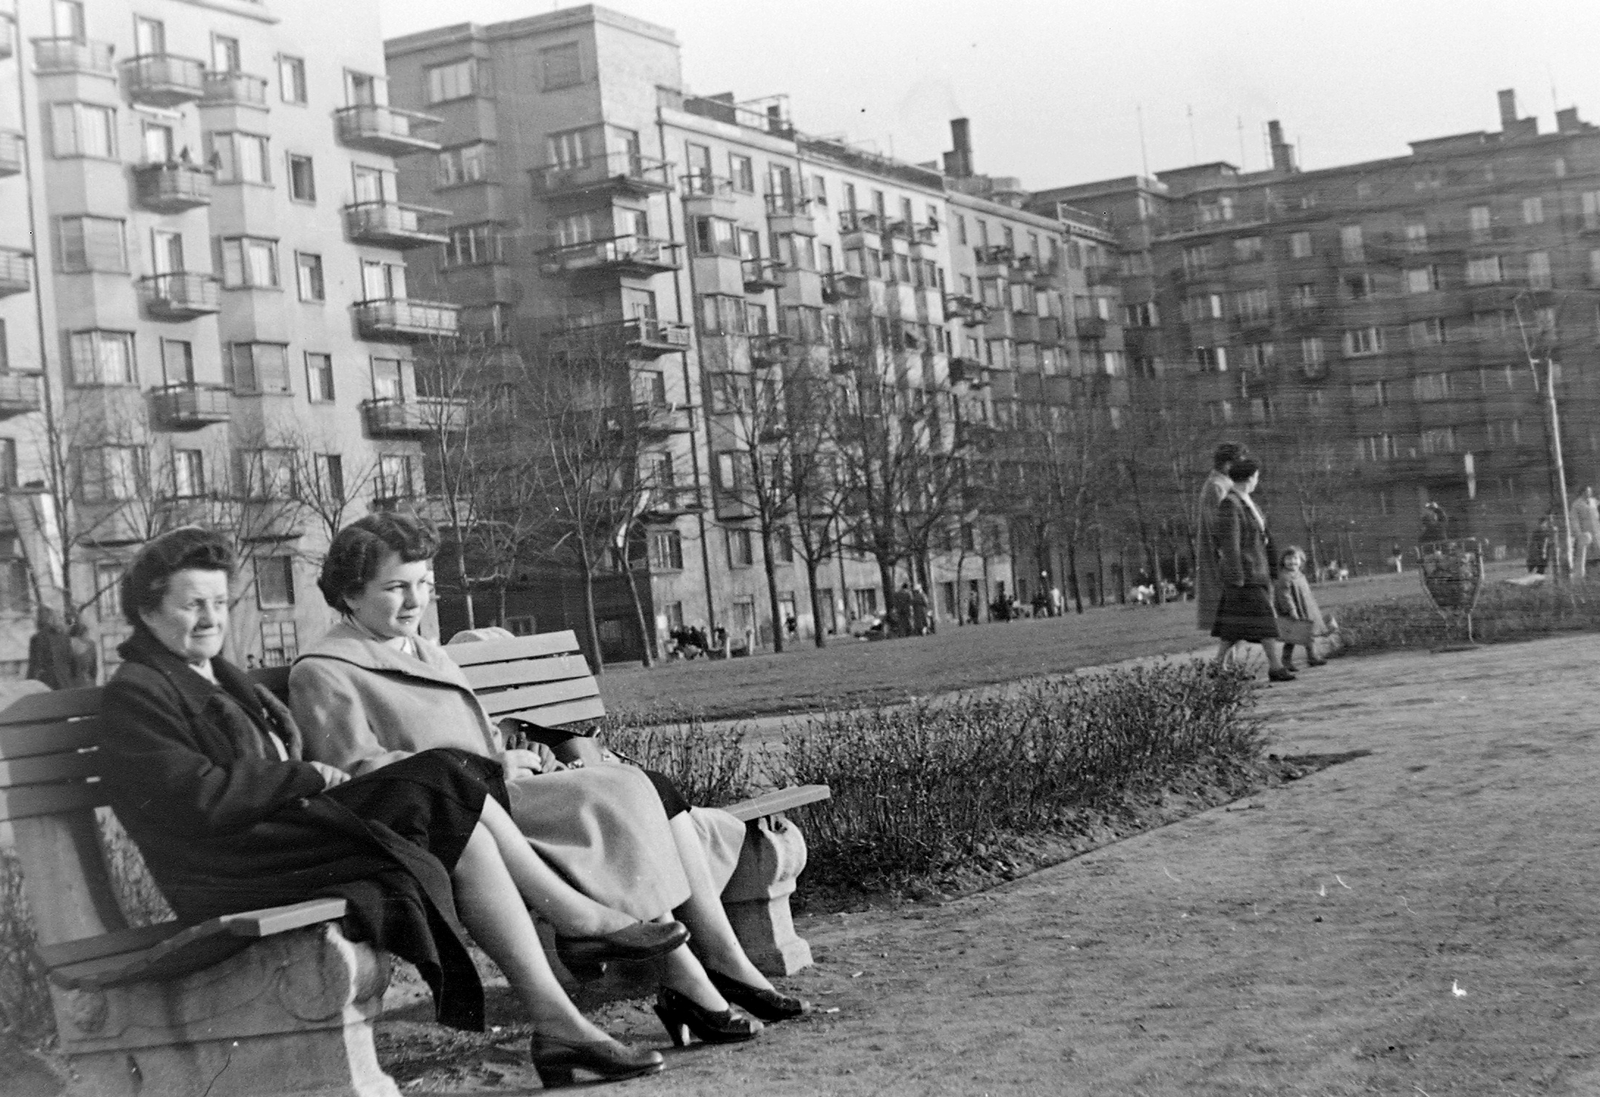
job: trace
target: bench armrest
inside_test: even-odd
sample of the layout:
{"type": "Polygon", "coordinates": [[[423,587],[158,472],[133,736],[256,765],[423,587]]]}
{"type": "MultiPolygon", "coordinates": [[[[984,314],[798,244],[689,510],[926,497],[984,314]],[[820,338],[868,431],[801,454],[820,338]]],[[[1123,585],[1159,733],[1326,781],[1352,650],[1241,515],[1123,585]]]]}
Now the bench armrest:
{"type": "Polygon", "coordinates": [[[831,791],[827,785],[812,784],[785,788],[766,793],[759,796],[724,806],[724,810],[746,823],[831,798],[831,791]]]}

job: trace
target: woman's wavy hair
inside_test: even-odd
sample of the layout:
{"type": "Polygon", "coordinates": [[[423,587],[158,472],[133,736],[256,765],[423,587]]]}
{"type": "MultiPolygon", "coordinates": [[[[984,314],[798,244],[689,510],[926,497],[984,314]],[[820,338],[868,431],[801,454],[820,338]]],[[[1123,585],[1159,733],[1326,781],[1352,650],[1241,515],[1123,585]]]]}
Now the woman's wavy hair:
{"type": "Polygon", "coordinates": [[[130,624],[141,627],[143,614],[152,612],[160,606],[173,575],[182,570],[218,571],[224,573],[231,584],[237,570],[233,548],[221,534],[198,526],[184,526],[160,535],[145,544],[121,579],[119,589],[122,612],[130,624]]]}
{"type": "Polygon", "coordinates": [[[366,516],[339,531],[331,542],[317,581],[319,588],[330,607],[342,614],[350,613],[346,598],[357,593],[376,575],[385,557],[392,553],[398,554],[403,564],[432,559],[439,551],[440,539],[435,526],[426,519],[401,513],[384,512],[366,516]]]}

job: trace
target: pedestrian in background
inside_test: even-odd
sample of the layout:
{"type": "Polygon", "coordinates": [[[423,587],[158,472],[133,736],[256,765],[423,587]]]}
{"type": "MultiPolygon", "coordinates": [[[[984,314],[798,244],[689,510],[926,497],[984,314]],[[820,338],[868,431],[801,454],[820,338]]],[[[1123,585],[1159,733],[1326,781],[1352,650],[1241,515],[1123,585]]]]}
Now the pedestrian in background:
{"type": "Polygon", "coordinates": [[[74,688],[97,685],[98,681],[99,662],[97,646],[90,634],[86,623],[80,618],[74,622],[69,631],[69,641],[71,646],[74,684],[74,688]]]}
{"type": "Polygon", "coordinates": [[[42,682],[51,690],[72,688],[76,682],[72,645],[59,612],[51,607],[40,607],[37,616],[37,630],[29,642],[27,677],[42,682]]]}
{"type": "Polygon", "coordinates": [[[1214,450],[1213,468],[1200,489],[1196,511],[1195,584],[1197,607],[1197,625],[1201,631],[1210,634],[1216,622],[1217,609],[1222,593],[1222,583],[1218,568],[1218,548],[1216,537],[1218,508],[1233,486],[1229,471],[1234,462],[1245,456],[1245,446],[1235,442],[1222,442],[1214,450]]]}
{"type": "Polygon", "coordinates": [[[1555,534],[1553,514],[1547,513],[1534,528],[1529,537],[1526,553],[1527,571],[1531,574],[1545,575],[1554,547],[1554,538],[1555,534]]]}
{"type": "Polygon", "coordinates": [[[1600,503],[1596,500],[1593,488],[1586,486],[1572,503],[1570,517],[1574,540],[1573,563],[1573,575],[1580,579],[1585,578],[1588,553],[1591,546],[1600,543],[1600,503]]]}
{"type": "Polygon", "coordinates": [[[1226,660],[1234,645],[1240,641],[1260,643],[1269,663],[1269,680],[1277,682],[1295,680],[1295,675],[1282,665],[1273,595],[1275,568],[1270,556],[1266,520],[1251,497],[1260,480],[1260,466],[1251,458],[1242,458],[1231,463],[1231,489],[1219,505],[1216,526],[1220,580],[1222,589],[1212,634],[1220,642],[1215,660],[1220,667],[1226,660]]]}

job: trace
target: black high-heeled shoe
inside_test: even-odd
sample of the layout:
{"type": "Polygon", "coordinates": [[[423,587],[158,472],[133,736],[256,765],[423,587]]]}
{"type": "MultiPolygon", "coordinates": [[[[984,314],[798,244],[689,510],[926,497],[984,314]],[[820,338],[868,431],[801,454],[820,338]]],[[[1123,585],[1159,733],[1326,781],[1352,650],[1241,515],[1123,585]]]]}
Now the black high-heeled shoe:
{"type": "Polygon", "coordinates": [[[664,1068],[664,1058],[655,1050],[633,1048],[613,1040],[589,1042],[573,1042],[534,1032],[530,1042],[530,1060],[544,1088],[574,1085],[574,1071],[580,1069],[596,1075],[603,1080],[620,1080],[658,1072],[664,1068]]]}
{"type": "Polygon", "coordinates": [[[793,1019],[808,1013],[812,1005],[806,1000],[771,989],[754,986],[707,968],[707,973],[712,984],[730,1002],[764,1022],[775,1022],[793,1019]]]}
{"type": "Polygon", "coordinates": [[[555,950],[562,963],[577,976],[581,970],[595,968],[608,961],[639,961],[653,959],[672,951],[689,940],[689,930],[678,921],[662,922],[637,922],[606,935],[580,938],[558,936],[555,941],[555,950]]]}
{"type": "Polygon", "coordinates": [[[756,1037],[762,1028],[761,1022],[730,1009],[719,1011],[709,1010],[669,987],[660,987],[655,1010],[675,1047],[687,1047],[691,1033],[704,1043],[728,1043],[748,1041],[756,1037]]]}

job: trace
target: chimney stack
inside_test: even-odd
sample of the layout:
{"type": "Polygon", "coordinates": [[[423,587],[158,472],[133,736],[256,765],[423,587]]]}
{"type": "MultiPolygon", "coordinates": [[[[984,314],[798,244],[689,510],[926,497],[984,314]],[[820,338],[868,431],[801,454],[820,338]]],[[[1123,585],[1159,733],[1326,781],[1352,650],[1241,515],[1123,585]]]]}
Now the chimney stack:
{"type": "Polygon", "coordinates": [[[1284,142],[1280,123],[1277,119],[1268,122],[1269,138],[1273,170],[1282,173],[1292,173],[1297,170],[1294,160],[1294,154],[1292,146],[1284,142]]]}
{"type": "Polygon", "coordinates": [[[970,178],[974,173],[973,158],[971,145],[969,120],[965,118],[951,119],[950,126],[952,135],[953,149],[944,157],[945,173],[955,178],[970,178]]]}
{"type": "Polygon", "coordinates": [[[1506,89],[1498,92],[1500,118],[1503,131],[1509,132],[1517,128],[1517,118],[1516,95],[1514,89],[1506,89]]]}

